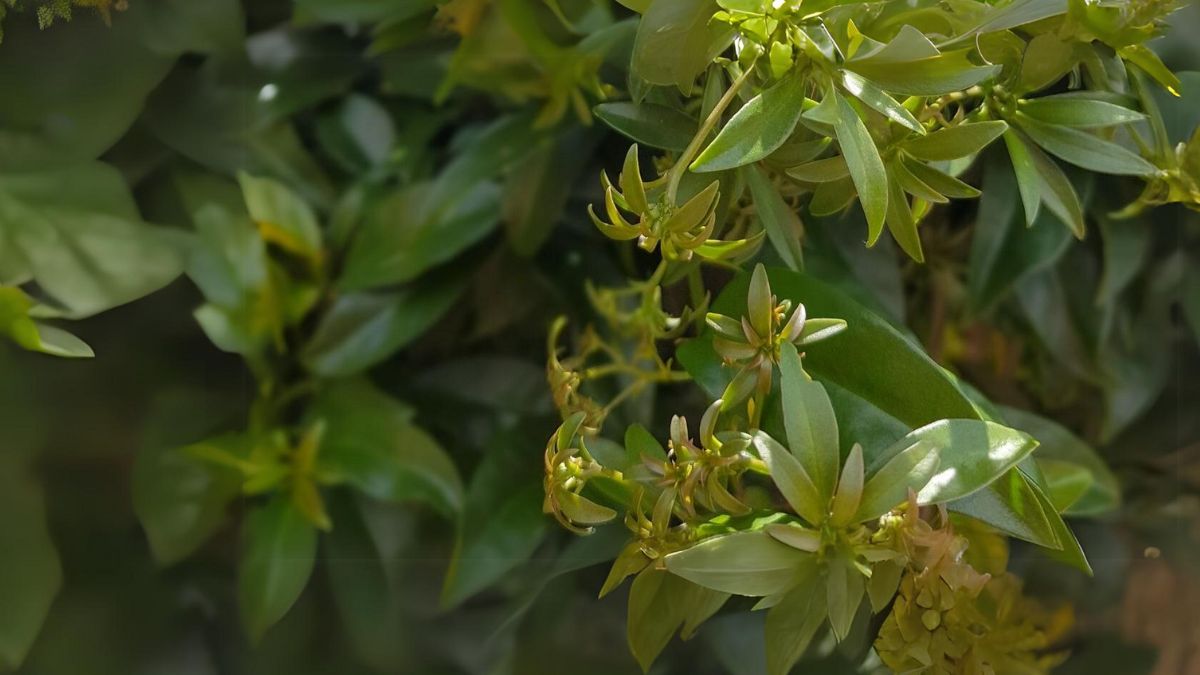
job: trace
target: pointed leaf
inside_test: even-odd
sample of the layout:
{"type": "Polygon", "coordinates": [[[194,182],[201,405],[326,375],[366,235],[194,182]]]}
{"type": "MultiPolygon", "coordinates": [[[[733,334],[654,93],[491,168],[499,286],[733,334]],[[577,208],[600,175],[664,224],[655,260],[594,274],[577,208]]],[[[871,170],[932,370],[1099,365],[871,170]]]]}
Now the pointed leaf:
{"type": "Polygon", "coordinates": [[[985,121],[961,124],[936,131],[925,136],[907,141],[903,144],[904,149],[914,157],[930,161],[946,161],[976,154],[1003,134],[1008,127],[1004,121],[985,121]]]}
{"type": "Polygon", "coordinates": [[[803,467],[793,454],[762,431],[754,433],[753,443],[756,450],[768,467],[773,481],[797,514],[813,525],[819,525],[825,520],[826,512],[820,494],[803,467]]]}
{"type": "Polygon", "coordinates": [[[862,446],[856,443],[847,457],[833,502],[831,510],[831,520],[834,525],[843,526],[851,524],[853,516],[856,512],[862,499],[865,476],[865,470],[862,446]]]}
{"type": "Polygon", "coordinates": [[[887,210],[888,200],[887,173],[879,152],[863,121],[850,103],[831,90],[829,96],[835,97],[838,117],[835,126],[838,141],[867,219],[869,233],[868,244],[874,243],[882,229],[887,210]]]}
{"type": "Polygon", "coordinates": [[[804,372],[799,354],[794,345],[786,342],[781,348],[780,366],[781,372],[781,391],[784,421],[790,452],[797,458],[816,487],[822,504],[827,503],[834,493],[840,458],[837,422],[828,396],[823,386],[813,380],[804,372]]]}
{"type": "Polygon", "coordinates": [[[1121,146],[1078,129],[1044,123],[1018,111],[1016,119],[1021,129],[1048,152],[1070,163],[1095,172],[1119,175],[1153,175],[1159,171],[1155,166],[1139,156],[1121,146]]]}
{"type": "Polygon", "coordinates": [[[284,616],[299,597],[307,583],[315,562],[317,537],[315,528],[291,504],[289,500],[280,496],[251,512],[244,524],[244,548],[238,574],[239,603],[244,624],[253,641],[260,639],[265,631],[284,616]]]}
{"type": "Polygon", "coordinates": [[[666,150],[681,151],[687,146],[699,128],[696,120],[673,108],[649,102],[608,102],[597,105],[592,109],[597,117],[619,133],[636,142],[649,146],[666,150]]]}
{"type": "Polygon", "coordinates": [[[762,531],[747,531],[708,538],[689,548],[668,555],[665,559],[667,569],[672,573],[706,588],[737,595],[760,597],[785,592],[796,582],[797,567],[810,558],[811,554],[784,544],[762,531]]]}
{"type": "Polygon", "coordinates": [[[794,270],[803,269],[803,256],[799,236],[803,226],[797,213],[783,198],[760,169],[755,167],[745,172],[746,180],[749,186],[756,210],[763,227],[775,250],[788,267],[794,270]]]}
{"type": "Polygon", "coordinates": [[[699,155],[689,168],[696,172],[710,172],[733,168],[761,160],[781,146],[793,132],[803,110],[807,81],[798,71],[788,75],[748,102],[726,123],[717,136],[699,155]]]}
{"type": "Polygon", "coordinates": [[[920,491],[936,473],[939,465],[939,450],[927,441],[917,440],[893,456],[877,470],[869,471],[869,477],[864,487],[860,505],[851,522],[863,522],[877,518],[904,502],[910,490],[920,491]]]}
{"type": "Polygon", "coordinates": [[[1020,112],[1036,120],[1047,124],[1079,128],[1097,128],[1137,122],[1147,118],[1144,114],[1128,108],[1104,101],[1070,96],[1048,96],[1022,102],[1018,108],[1020,112]]]}
{"type": "Polygon", "coordinates": [[[804,654],[819,628],[825,623],[827,608],[824,578],[814,560],[806,564],[797,572],[797,585],[784,596],[768,612],[765,629],[767,656],[767,675],[787,675],[804,654]]]}
{"type": "Polygon", "coordinates": [[[840,74],[843,88],[871,108],[893,121],[920,134],[924,134],[926,130],[907,108],[901,105],[892,97],[870,81],[857,74],[844,69],[840,74]]]}
{"type": "Polygon", "coordinates": [[[847,638],[856,613],[861,603],[865,588],[863,576],[850,561],[839,556],[828,562],[827,594],[828,612],[832,631],[836,639],[840,641],[847,638]]]}

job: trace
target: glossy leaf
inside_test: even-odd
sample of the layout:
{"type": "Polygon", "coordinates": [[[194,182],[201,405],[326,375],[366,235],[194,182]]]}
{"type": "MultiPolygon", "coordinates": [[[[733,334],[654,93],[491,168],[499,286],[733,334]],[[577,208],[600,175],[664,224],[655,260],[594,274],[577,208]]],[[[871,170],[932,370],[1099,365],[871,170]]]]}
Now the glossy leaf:
{"type": "Polygon", "coordinates": [[[924,262],[924,254],[915,216],[897,176],[889,175],[887,182],[888,192],[888,200],[886,216],[886,222],[889,231],[900,247],[909,257],[918,262],[924,262]]]}
{"type": "Polygon", "coordinates": [[[593,110],[597,117],[619,133],[639,144],[666,150],[681,151],[687,146],[699,128],[696,120],[673,108],[649,102],[610,102],[597,105],[593,110]]]}
{"type": "Polygon", "coordinates": [[[905,445],[904,449],[892,455],[881,466],[869,468],[859,507],[852,518],[852,522],[861,522],[877,518],[905,501],[910,491],[920,491],[937,472],[940,466],[939,455],[941,449],[926,441],[902,439],[901,443],[905,445]]]}
{"type": "Polygon", "coordinates": [[[797,568],[813,555],[784,544],[762,531],[747,531],[708,538],[684,550],[668,555],[665,560],[667,568],[670,572],[701,586],[725,593],[756,597],[768,596],[787,591],[795,583],[797,568]]]}
{"type": "Polygon", "coordinates": [[[1061,462],[1087,470],[1091,480],[1085,492],[1063,512],[1068,515],[1081,516],[1094,516],[1109,512],[1121,505],[1121,490],[1117,479],[1097,451],[1060,424],[1030,412],[1014,408],[1001,408],[1005,421],[1027,432],[1041,443],[1036,455],[1039,461],[1045,459],[1061,462]]]}
{"type": "Polygon", "coordinates": [[[924,96],[936,96],[963,90],[980,83],[999,72],[999,66],[978,66],[970,63],[965,50],[957,52],[948,52],[935,56],[903,61],[894,61],[875,57],[847,62],[847,67],[889,92],[896,94],[924,96]]]}
{"type": "Polygon", "coordinates": [[[1011,536],[1052,549],[1057,549],[1062,546],[1052,521],[1058,517],[1047,513],[1028,479],[1018,469],[1008,472],[998,480],[987,487],[949,505],[951,510],[970,516],[986,523],[1011,536]]]}
{"type": "Polygon", "coordinates": [[[891,120],[920,134],[924,134],[926,130],[917,120],[908,109],[899,104],[896,100],[873,83],[850,71],[843,70],[840,75],[843,88],[868,106],[891,120]]]}
{"type": "Polygon", "coordinates": [[[968,292],[973,304],[982,309],[990,308],[1012,290],[1013,286],[1023,278],[1056,262],[1068,248],[1071,238],[1068,228],[1059,225],[1058,218],[1048,211],[1041,212],[1032,228],[1025,226],[1017,182],[1012,169],[998,156],[990,156],[984,167],[983,184],[986,189],[980,201],[980,209],[972,239],[968,271],[968,292]]]}
{"type": "Polygon", "coordinates": [[[696,77],[702,73],[713,57],[723,50],[732,36],[727,28],[710,21],[718,6],[714,0],[653,0],[646,9],[639,24],[633,50],[633,70],[639,77],[652,84],[677,86],[685,90],[690,90],[696,77]]]}
{"type": "MultiPolygon", "coordinates": [[[[805,274],[776,269],[769,271],[772,291],[779,298],[805,303],[811,316],[839,317],[847,321],[847,328],[835,338],[805,347],[804,368],[822,381],[834,383],[872,403],[881,410],[913,428],[944,419],[979,417],[975,407],[945,371],[935,364],[922,349],[888,322],[838,290],[805,274]],[[855,354],[872,354],[878,361],[878,367],[863,368],[855,354]],[[904,395],[906,391],[922,391],[920,400],[904,395]]],[[[683,344],[678,354],[679,361],[713,397],[718,396],[732,373],[721,367],[719,359],[711,347],[709,335],[683,344]]],[[[743,314],[749,275],[743,274],[728,284],[713,306],[712,310],[731,316],[743,314]]]]}
{"type": "Polygon", "coordinates": [[[726,170],[761,160],[779,148],[793,132],[803,110],[807,82],[798,72],[788,75],[743,105],[689,167],[694,172],[708,172],[726,170]]]}
{"type": "Polygon", "coordinates": [[[898,443],[897,447],[921,441],[939,450],[939,469],[918,493],[918,503],[941,503],[959,499],[987,486],[1029,455],[1037,446],[1037,441],[1026,434],[992,422],[973,420],[944,420],[913,431],[898,443]]]}

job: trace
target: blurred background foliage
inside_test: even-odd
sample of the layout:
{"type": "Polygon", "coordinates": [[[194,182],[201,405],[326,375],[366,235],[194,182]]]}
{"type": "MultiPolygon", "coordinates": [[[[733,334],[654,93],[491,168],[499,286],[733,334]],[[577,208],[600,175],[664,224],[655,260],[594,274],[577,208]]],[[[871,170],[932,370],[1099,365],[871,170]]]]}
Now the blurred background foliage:
{"type": "MultiPolygon", "coordinates": [[[[636,25],[617,3],[549,0],[522,14],[483,0],[129,0],[128,4],[0,1],[0,247],[17,246],[23,209],[96,213],[117,236],[77,244],[112,263],[66,285],[35,279],[97,358],[55,361],[0,342],[0,668],[27,673],[416,673],[611,674],[639,672],[625,646],[623,594],[594,598],[624,532],[574,539],[543,516],[540,451],[558,419],[545,384],[546,327],[560,313],[587,319],[583,279],[612,282],[642,264],[594,230],[585,208],[602,197],[595,175],[619,166],[628,141],[593,120],[589,109],[602,96],[624,89],[636,25]],[[334,523],[317,541],[314,568],[295,604],[271,630],[237,607],[246,515],[264,513],[260,498],[228,495],[228,506],[194,503],[177,512],[178,495],[204,493],[213,477],[171,464],[176,449],[257,423],[264,381],[291,383],[297,368],[331,378],[369,373],[373,389],[359,381],[333,398],[394,409],[341,422],[354,436],[416,421],[433,458],[419,468],[369,465],[361,482],[325,487],[312,519],[334,523]],[[262,234],[271,246],[265,285],[239,289],[227,303],[196,258],[176,253],[197,228],[228,254],[219,214],[205,227],[202,204],[240,204],[239,171],[245,193],[250,175],[268,177],[304,202],[325,228],[314,248],[301,232],[262,234]],[[398,236],[388,222],[415,213],[429,221],[398,236]],[[255,333],[242,318],[266,316],[275,322],[255,333]],[[320,317],[289,307],[326,302],[320,317]],[[336,299],[328,293],[330,269],[338,274],[336,299]]],[[[923,233],[927,265],[913,265],[887,240],[870,250],[835,218],[809,218],[805,252],[809,267],[920,337],[930,353],[1000,402],[1046,413],[1096,445],[1121,478],[1126,501],[1118,514],[1074,526],[1097,574],[1090,580],[1018,546],[1010,563],[1035,596],[1073,601],[1079,623],[1063,673],[1195,673],[1200,664],[1200,382],[1200,231],[1195,213],[1171,204],[1119,227],[1099,216],[1088,239],[1075,243],[1061,226],[1009,232],[1013,219],[990,219],[1005,255],[982,261],[970,252],[984,225],[964,230],[961,219],[931,220],[923,233]]],[[[671,645],[653,672],[762,673],[761,615],[744,613],[714,618],[691,642],[671,645]]],[[[1200,69],[1200,11],[1190,5],[1171,17],[1176,29],[1152,45],[1175,72],[1200,69]]],[[[666,410],[705,407],[699,391],[665,385],[618,411],[623,420],[664,426],[666,410]]],[[[1162,100],[1175,143],[1187,139],[1200,114],[1200,77],[1185,74],[1182,100],[1162,100]]],[[[1080,190],[1112,210],[1137,194],[1105,177],[1080,190]]],[[[809,672],[856,672],[842,652],[826,644],[809,672]]],[[[979,213],[1016,207],[987,175],[979,213]]]]}

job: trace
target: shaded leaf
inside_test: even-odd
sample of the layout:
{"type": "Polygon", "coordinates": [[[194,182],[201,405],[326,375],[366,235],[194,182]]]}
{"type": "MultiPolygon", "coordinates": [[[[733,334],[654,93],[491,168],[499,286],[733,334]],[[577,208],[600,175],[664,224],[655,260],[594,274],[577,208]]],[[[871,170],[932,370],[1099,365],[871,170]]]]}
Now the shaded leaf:
{"type": "Polygon", "coordinates": [[[285,497],[280,496],[253,510],[246,519],[243,530],[243,550],[238,572],[238,596],[243,622],[252,640],[259,641],[265,631],[280,620],[294,604],[307,584],[314,565],[317,541],[316,531],[285,497]]]}

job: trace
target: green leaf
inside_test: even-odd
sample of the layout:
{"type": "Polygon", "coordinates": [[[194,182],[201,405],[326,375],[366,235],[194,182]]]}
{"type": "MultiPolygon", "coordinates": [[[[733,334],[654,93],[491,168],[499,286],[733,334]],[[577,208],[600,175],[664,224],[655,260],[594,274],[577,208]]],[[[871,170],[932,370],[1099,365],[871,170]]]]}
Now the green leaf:
{"type": "Polygon", "coordinates": [[[1022,201],[1025,206],[1026,224],[1033,224],[1042,201],[1077,237],[1082,237],[1085,230],[1083,210],[1077,193],[1069,180],[1060,168],[1036,146],[1013,128],[1003,134],[1015,170],[1022,201]]]}
{"type": "Polygon", "coordinates": [[[72,160],[29,138],[0,131],[0,240],[4,240],[0,278],[13,285],[33,281],[62,309],[56,312],[77,319],[135,300],[166,285],[182,272],[183,262],[178,239],[166,231],[143,223],[125,180],[117,170],[101,162],[72,160]]]}
{"type": "Polygon", "coordinates": [[[318,471],[329,475],[332,479],[348,482],[362,492],[376,498],[391,501],[417,500],[429,504],[447,516],[457,513],[462,507],[463,489],[457,470],[449,457],[433,438],[410,422],[409,410],[361,379],[333,383],[320,391],[309,413],[312,420],[323,420],[326,425],[317,460],[318,471]]]}
{"type": "Polygon", "coordinates": [[[881,233],[888,207],[888,191],[886,170],[878,150],[863,121],[850,103],[831,90],[828,96],[833,96],[837,105],[836,135],[867,220],[868,226],[868,245],[873,244],[881,233]]]}
{"type": "Polygon", "coordinates": [[[1000,66],[975,66],[968,58],[969,49],[911,60],[897,61],[875,56],[847,61],[845,67],[859,74],[890,93],[912,96],[938,96],[966,89],[983,81],[1000,72],[1000,66]]]}
{"type": "Polygon", "coordinates": [[[949,504],[950,510],[970,516],[986,523],[1011,536],[1048,548],[1055,549],[1061,546],[1058,535],[1049,515],[1043,507],[1029,480],[1018,470],[1012,470],[984,489],[949,504]]]}
{"type": "Polygon", "coordinates": [[[1036,120],[1047,124],[1079,128],[1097,128],[1137,122],[1146,118],[1145,114],[1106,101],[1070,96],[1057,95],[1024,101],[1017,106],[1019,111],[1036,120]]]}
{"type": "MultiPolygon", "coordinates": [[[[847,322],[847,328],[834,339],[822,341],[805,347],[804,368],[822,382],[833,383],[864,399],[913,429],[942,419],[979,418],[974,405],[947,373],[937,365],[913,339],[901,333],[890,323],[844,294],[806,274],[780,269],[773,269],[768,272],[772,291],[778,298],[805,303],[809,315],[839,317],[847,322]],[[873,356],[867,363],[861,359],[865,353],[873,356]],[[920,398],[908,394],[914,391],[921,391],[920,398]]],[[[684,343],[676,354],[680,362],[696,380],[713,397],[719,396],[733,373],[721,366],[721,360],[711,346],[711,334],[707,332],[699,338],[684,343]]],[[[745,314],[745,299],[750,275],[744,272],[728,284],[713,305],[712,310],[731,317],[745,314]]]]}
{"type": "Polygon", "coordinates": [[[394,663],[404,657],[405,643],[396,637],[402,632],[402,600],[389,575],[389,568],[367,520],[371,514],[370,505],[361,503],[344,492],[332,495],[328,503],[331,519],[336,526],[322,539],[323,566],[328,576],[329,587],[338,616],[356,653],[370,663],[394,663]]]}
{"type": "Polygon", "coordinates": [[[861,501],[865,476],[865,470],[863,450],[861,444],[855,443],[846,459],[831,508],[831,520],[835,525],[844,526],[852,524],[852,518],[861,501]]]}
{"type": "Polygon", "coordinates": [[[973,420],[943,420],[913,431],[901,440],[898,445],[923,442],[939,450],[939,469],[918,493],[918,501],[922,504],[942,503],[962,498],[990,484],[1030,454],[1038,442],[1026,434],[992,422],[973,420]]]}
{"type": "Polygon", "coordinates": [[[848,70],[840,71],[842,88],[846,91],[856,97],[868,106],[893,121],[919,134],[925,134],[926,130],[907,108],[901,105],[892,97],[870,81],[848,70]]]}
{"type": "Polygon", "coordinates": [[[764,531],[747,531],[708,538],[686,549],[668,555],[665,559],[667,569],[672,573],[701,586],[729,594],[757,597],[762,597],[785,592],[795,583],[798,566],[811,558],[811,554],[783,544],[764,531]]]}
{"type": "Polygon", "coordinates": [[[281,494],[265,505],[253,509],[246,518],[243,533],[243,550],[238,572],[238,595],[243,623],[252,640],[256,642],[261,639],[266,630],[276,623],[288,612],[306,586],[314,565],[317,542],[316,530],[291,504],[290,500],[281,494]]]}
{"type": "MultiPolygon", "coordinates": [[[[175,60],[174,55],[155,54],[142,40],[140,22],[132,16],[121,15],[109,26],[89,15],[42,32],[32,17],[14,17],[6,22],[3,48],[0,52],[0,91],[5,92],[5,104],[0,111],[0,128],[29,130],[75,158],[91,160],[113,146],[137,120],[147,96],[170,70],[175,60]]],[[[131,5],[129,15],[140,15],[152,9],[131,5]]],[[[75,190],[68,180],[58,183],[66,192],[75,190]]]]}
{"type": "Polygon", "coordinates": [[[530,154],[510,174],[504,188],[503,201],[504,224],[509,243],[518,255],[528,257],[536,253],[544,243],[561,219],[571,193],[565,186],[570,186],[577,180],[591,159],[596,145],[600,138],[599,134],[579,128],[572,128],[555,136],[552,142],[530,154]]]}
{"type": "Polygon", "coordinates": [[[920,439],[911,440],[906,438],[899,442],[905,448],[895,453],[885,451],[886,464],[868,469],[868,478],[864,486],[860,504],[851,522],[861,522],[877,518],[906,501],[909,491],[920,491],[939,470],[939,449],[931,443],[920,439]]]}
{"type": "Polygon", "coordinates": [[[673,108],[649,102],[609,102],[596,105],[593,111],[597,117],[618,132],[639,144],[661,149],[679,152],[686,148],[698,130],[698,124],[695,119],[673,108]]]}
{"type": "Polygon", "coordinates": [[[1005,421],[1030,434],[1041,443],[1036,455],[1037,460],[1048,459],[1083,468],[1090,474],[1092,481],[1086,491],[1064,511],[1067,515],[1080,516],[1095,516],[1110,512],[1118,508],[1121,503],[1121,489],[1116,477],[1094,449],[1066,428],[1051,420],[1027,411],[1003,406],[1001,412],[1005,421]]]}
{"type": "Polygon", "coordinates": [[[1046,483],[1046,494],[1056,511],[1064,512],[1081,499],[1085,493],[1089,491],[1095,482],[1092,473],[1080,465],[1052,459],[1038,458],[1036,464],[1046,483]]]}
{"type": "Polygon", "coordinates": [[[759,430],[754,435],[754,447],[766,465],[775,484],[796,513],[814,526],[821,525],[824,521],[827,514],[818,490],[802,465],[793,454],[765,433],[759,430]]]}
{"type": "Polygon", "coordinates": [[[667,460],[666,452],[654,436],[642,426],[638,424],[628,426],[624,437],[627,459],[631,465],[642,461],[642,458],[647,458],[661,460],[667,460]]]}
{"type": "Polygon", "coordinates": [[[1028,44],[1023,54],[1016,92],[1021,93],[1041,90],[1056,83],[1074,67],[1078,60],[1074,41],[1061,38],[1052,31],[1035,36],[1028,44]]]}
{"type": "Polygon", "coordinates": [[[823,386],[813,380],[805,373],[796,346],[786,342],[781,348],[780,367],[783,414],[789,450],[798,460],[816,488],[821,503],[827,503],[833,496],[838,479],[840,456],[838,426],[830,400],[823,386]]]}
{"type": "MultiPolygon", "coordinates": [[[[151,447],[139,453],[133,468],[133,508],[145,530],[154,559],[161,565],[169,565],[185,558],[202,545],[227,519],[227,506],[240,494],[243,477],[240,473],[225,467],[197,460],[191,448],[151,447]]],[[[202,444],[238,456],[248,455],[251,445],[250,437],[240,434],[230,434],[206,440],[202,444]]]]}
{"type": "Polygon", "coordinates": [[[1183,86],[1179,76],[1172,72],[1163,62],[1157,53],[1143,44],[1135,44],[1121,47],[1117,53],[1126,60],[1134,64],[1155,80],[1172,95],[1179,96],[1183,86]]]}
{"type": "Polygon", "coordinates": [[[815,559],[807,561],[798,568],[796,586],[784,596],[778,604],[771,608],[767,615],[765,629],[767,657],[767,671],[769,675],[787,675],[804,654],[819,628],[824,624],[828,613],[826,599],[825,580],[815,559]]]}
{"type": "Polygon", "coordinates": [[[1015,121],[1025,133],[1048,152],[1070,163],[1098,173],[1145,176],[1157,174],[1158,169],[1144,159],[1121,146],[1080,130],[1041,122],[1018,111],[1015,121]]]}
{"type": "Polygon", "coordinates": [[[703,72],[713,58],[725,49],[732,37],[732,31],[726,26],[710,20],[717,9],[715,0],[654,0],[645,11],[639,23],[633,49],[632,72],[649,83],[667,86],[678,86],[686,92],[691,90],[697,76],[703,72]]]}
{"type": "Polygon", "coordinates": [[[708,172],[726,170],[761,160],[779,148],[793,132],[802,112],[807,87],[805,78],[796,70],[743,105],[689,167],[693,172],[708,172]]]}
{"type": "Polygon", "coordinates": [[[844,156],[839,155],[831,157],[812,161],[787,169],[786,174],[800,181],[816,183],[826,183],[841,179],[849,176],[849,171],[844,156]]]}
{"type": "Polygon", "coordinates": [[[310,259],[319,260],[322,250],[320,229],[313,211],[301,198],[281,183],[272,179],[255,177],[243,172],[238,177],[242,188],[247,210],[258,227],[263,238],[282,247],[289,252],[310,259]]]}
{"type": "Polygon", "coordinates": [[[37,322],[30,318],[30,313],[34,308],[34,301],[19,288],[0,286],[0,335],[7,335],[18,345],[26,349],[56,356],[71,358],[85,358],[94,356],[94,353],[88,345],[70,333],[49,325],[37,322]]]}
{"type": "Polygon", "coordinates": [[[1063,0],[1014,0],[1006,5],[990,7],[978,25],[954,39],[953,42],[963,41],[979,34],[1006,30],[1067,13],[1067,2],[1063,0]]]}
{"type": "Polygon", "coordinates": [[[508,433],[490,439],[486,456],[476,467],[467,490],[462,511],[458,521],[458,535],[452,558],[446,572],[440,600],[443,608],[451,608],[502,579],[513,569],[528,560],[545,537],[547,525],[552,523],[542,511],[544,493],[540,462],[531,466],[526,461],[529,438],[518,434],[508,433]]]}
{"type": "Polygon", "coordinates": [[[775,250],[788,267],[794,270],[803,269],[803,256],[799,235],[803,226],[796,212],[782,197],[760,168],[754,167],[744,173],[748,183],[758,216],[775,250]]]}
{"type": "Polygon", "coordinates": [[[985,163],[983,177],[984,190],[972,238],[968,269],[968,293],[973,305],[982,310],[989,309],[1009,293],[1015,284],[1025,277],[1051,265],[1065,253],[1071,241],[1069,230],[1059,225],[1058,218],[1048,211],[1041,212],[1033,226],[1027,229],[1019,205],[1021,201],[1014,173],[998,155],[991,155],[985,163]]]}
{"type": "Polygon", "coordinates": [[[849,559],[839,556],[829,562],[826,592],[830,625],[835,638],[841,641],[849,635],[850,629],[865,592],[865,583],[862,575],[849,559]]]}
{"type": "Polygon", "coordinates": [[[345,290],[360,290],[410,281],[431,267],[446,261],[487,235],[498,224],[501,190],[493,183],[481,181],[441,203],[434,202],[440,191],[428,183],[417,183],[396,191],[371,210],[349,250],[339,285],[345,290]],[[427,220],[420,217],[425,213],[431,214],[427,220]]]}
{"type": "Polygon", "coordinates": [[[889,197],[887,205],[886,221],[889,231],[905,253],[918,263],[924,262],[924,255],[915,217],[897,176],[889,175],[887,183],[889,197]]]}
{"type": "Polygon", "coordinates": [[[867,591],[873,612],[877,613],[883,610],[891,601],[897,590],[904,571],[904,566],[894,561],[885,560],[873,566],[871,576],[867,584],[867,591]]]}
{"type": "Polygon", "coordinates": [[[303,361],[314,373],[326,377],[344,376],[359,373],[386,359],[422,334],[447,313],[464,289],[463,278],[425,280],[391,293],[361,292],[340,294],[322,317],[303,351],[303,361]]]}
{"type": "Polygon", "coordinates": [[[1058,546],[1048,552],[1051,558],[1075,568],[1090,576],[1094,575],[1093,571],[1076,537],[1057,512],[1053,505],[1040,487],[1034,481],[1029,481],[1029,486],[1036,497],[1043,512],[1047,514],[1047,519],[1058,542],[1058,546]]]}
{"type": "Polygon", "coordinates": [[[0,594],[5,608],[0,613],[0,669],[18,670],[32,646],[62,585],[62,565],[48,529],[42,493],[31,475],[22,467],[15,466],[15,455],[9,451],[0,464],[0,550],[5,551],[0,557],[0,594]]]}
{"type": "Polygon", "coordinates": [[[1007,130],[1008,126],[1004,121],[986,121],[984,122],[966,123],[942,129],[924,136],[904,142],[902,146],[908,153],[920,159],[931,161],[945,161],[974,155],[998,138],[1007,130]]]}
{"type": "Polygon", "coordinates": [[[230,54],[244,47],[246,18],[240,3],[235,0],[215,0],[200,6],[188,0],[163,0],[127,10],[120,17],[122,21],[130,21],[138,24],[140,40],[156,54],[175,57],[188,52],[210,54],[230,54]]]}
{"type": "Polygon", "coordinates": [[[905,160],[914,165],[927,166],[918,161],[903,155],[899,155],[888,162],[887,167],[891,181],[897,183],[896,187],[900,188],[900,199],[906,199],[903,193],[911,194],[916,198],[931,203],[948,203],[948,198],[935,190],[911,172],[908,167],[905,160]]]}
{"type": "Polygon", "coordinates": [[[354,173],[366,172],[387,162],[394,152],[397,139],[397,130],[390,113],[381,103],[373,98],[359,94],[352,94],[343,100],[336,109],[318,118],[316,132],[321,145],[341,166],[354,173]]]}
{"type": "Polygon", "coordinates": [[[630,589],[627,614],[627,631],[629,648],[645,673],[678,630],[685,639],[701,623],[717,611],[728,600],[728,595],[690,583],[684,579],[659,569],[647,568],[636,577],[630,589]]]}
{"type": "Polygon", "coordinates": [[[981,196],[981,191],[953,176],[922,162],[917,161],[908,157],[902,157],[902,164],[914,177],[938,193],[953,198],[972,198],[981,196]]]}

